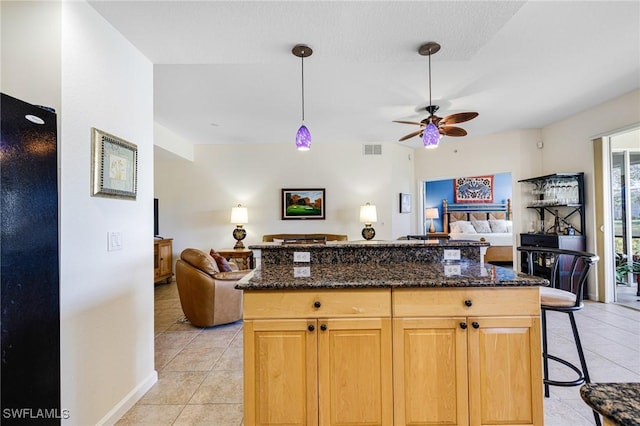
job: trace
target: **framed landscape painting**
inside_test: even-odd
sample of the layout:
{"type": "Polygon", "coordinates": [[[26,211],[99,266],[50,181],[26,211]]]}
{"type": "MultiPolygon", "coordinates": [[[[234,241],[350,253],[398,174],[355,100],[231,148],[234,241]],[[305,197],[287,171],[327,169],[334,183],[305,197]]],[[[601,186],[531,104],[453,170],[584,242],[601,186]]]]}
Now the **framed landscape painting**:
{"type": "Polygon", "coordinates": [[[311,219],[325,219],[325,188],[320,189],[282,189],[281,194],[282,220],[287,220],[294,219],[298,220],[311,219]]]}

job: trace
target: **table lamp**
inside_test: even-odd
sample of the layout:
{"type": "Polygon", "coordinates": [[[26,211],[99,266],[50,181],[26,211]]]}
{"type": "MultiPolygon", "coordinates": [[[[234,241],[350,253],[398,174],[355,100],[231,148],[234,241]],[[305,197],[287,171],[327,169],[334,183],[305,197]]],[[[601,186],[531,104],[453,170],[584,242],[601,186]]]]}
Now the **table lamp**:
{"type": "Polygon", "coordinates": [[[433,219],[438,219],[439,217],[439,213],[438,208],[428,208],[426,209],[425,210],[425,219],[430,219],[430,226],[428,232],[431,233],[435,233],[435,229],[433,221],[433,219]]]}
{"type": "Polygon", "coordinates": [[[370,205],[370,203],[365,203],[367,204],[360,207],[360,222],[365,224],[365,228],[363,228],[362,233],[363,238],[367,240],[372,240],[375,236],[375,231],[373,227],[372,228],[372,223],[377,222],[377,214],[375,205],[370,205]]]}
{"type": "Polygon", "coordinates": [[[233,231],[233,237],[236,241],[236,244],[234,245],[234,249],[243,249],[245,245],[241,242],[246,236],[246,231],[242,225],[248,223],[248,212],[246,207],[242,207],[239,203],[238,206],[232,208],[231,212],[231,216],[230,223],[236,224],[236,228],[233,231]]]}

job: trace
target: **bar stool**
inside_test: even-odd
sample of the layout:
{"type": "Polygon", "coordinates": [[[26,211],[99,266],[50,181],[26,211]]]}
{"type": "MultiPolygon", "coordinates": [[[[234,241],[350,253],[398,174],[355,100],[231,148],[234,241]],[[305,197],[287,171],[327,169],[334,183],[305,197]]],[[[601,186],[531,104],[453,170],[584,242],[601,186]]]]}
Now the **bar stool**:
{"type": "MultiPolygon", "coordinates": [[[[563,249],[527,246],[521,246],[516,249],[522,253],[522,268],[532,275],[542,276],[550,280],[550,287],[541,287],[541,310],[543,362],[543,378],[545,397],[549,397],[549,386],[577,386],[590,382],[588,370],[575,319],[574,312],[581,310],[584,306],[583,302],[584,290],[590,269],[600,258],[596,255],[591,253],[563,249]],[[580,363],[580,367],[548,352],[547,338],[546,311],[562,312],[568,314],[580,363]],[[579,376],[574,380],[562,381],[549,379],[548,360],[555,361],[573,370],[579,376]]],[[[596,425],[601,426],[599,414],[594,411],[594,417],[596,425]]]]}

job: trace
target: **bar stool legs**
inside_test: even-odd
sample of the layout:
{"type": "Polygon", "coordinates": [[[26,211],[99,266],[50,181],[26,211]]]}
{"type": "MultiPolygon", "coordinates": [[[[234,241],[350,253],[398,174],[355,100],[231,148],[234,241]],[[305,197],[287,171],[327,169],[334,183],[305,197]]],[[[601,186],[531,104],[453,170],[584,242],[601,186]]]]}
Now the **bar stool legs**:
{"type": "MultiPolygon", "coordinates": [[[[543,373],[544,393],[545,397],[549,397],[549,385],[568,387],[581,385],[585,383],[591,383],[586,362],[573,311],[560,311],[568,314],[572,329],[574,339],[580,362],[581,369],[569,362],[563,359],[548,353],[546,314],[547,309],[542,308],[541,313],[542,339],[543,361],[543,373]],[[548,363],[549,359],[558,362],[572,369],[578,376],[577,380],[569,381],[558,381],[549,379],[549,372],[548,363]]],[[[601,422],[599,414],[595,411],[593,411],[596,426],[601,426],[601,422]]]]}

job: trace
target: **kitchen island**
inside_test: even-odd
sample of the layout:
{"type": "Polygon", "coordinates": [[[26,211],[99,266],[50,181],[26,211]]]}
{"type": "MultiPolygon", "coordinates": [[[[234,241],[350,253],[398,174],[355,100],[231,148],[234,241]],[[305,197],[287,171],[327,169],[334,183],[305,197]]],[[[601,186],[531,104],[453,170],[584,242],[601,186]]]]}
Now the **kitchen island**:
{"type": "Polygon", "coordinates": [[[353,425],[504,424],[543,425],[539,286],[548,284],[546,280],[482,263],[478,244],[433,245],[386,242],[377,244],[297,245],[291,247],[259,245],[249,248],[262,250],[262,264],[236,285],[244,291],[244,425],[298,424],[303,425],[353,425]]]}

